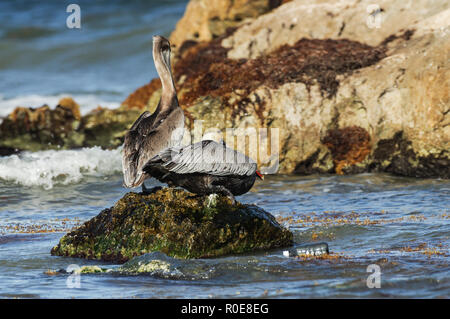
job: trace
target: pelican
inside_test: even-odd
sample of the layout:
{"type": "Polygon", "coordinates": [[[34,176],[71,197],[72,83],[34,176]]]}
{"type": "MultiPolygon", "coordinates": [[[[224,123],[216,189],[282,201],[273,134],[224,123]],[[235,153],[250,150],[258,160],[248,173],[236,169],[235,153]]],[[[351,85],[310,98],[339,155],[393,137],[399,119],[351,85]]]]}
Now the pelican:
{"type": "Polygon", "coordinates": [[[234,196],[242,195],[250,190],[255,181],[256,177],[263,179],[263,175],[257,170],[257,164],[250,158],[239,152],[227,147],[224,142],[220,143],[210,140],[204,140],[194,144],[182,147],[172,147],[162,151],[147,162],[143,169],[146,173],[167,184],[172,187],[177,186],[182,187],[192,193],[203,195],[216,193],[228,196],[234,205],[235,201],[234,196]]]}
{"type": "Polygon", "coordinates": [[[160,100],[156,109],[153,114],[147,111],[143,112],[135,122],[125,136],[123,148],[122,164],[124,179],[123,185],[128,188],[142,186],[143,193],[147,191],[144,184],[144,180],[152,176],[142,170],[143,166],[153,157],[163,150],[169,147],[178,146],[181,142],[184,130],[184,115],[183,111],[179,105],[171,71],[170,56],[171,49],[169,41],[165,38],[161,36],[153,36],[153,57],[156,69],[161,80],[162,86],[162,91],[160,100]]]}

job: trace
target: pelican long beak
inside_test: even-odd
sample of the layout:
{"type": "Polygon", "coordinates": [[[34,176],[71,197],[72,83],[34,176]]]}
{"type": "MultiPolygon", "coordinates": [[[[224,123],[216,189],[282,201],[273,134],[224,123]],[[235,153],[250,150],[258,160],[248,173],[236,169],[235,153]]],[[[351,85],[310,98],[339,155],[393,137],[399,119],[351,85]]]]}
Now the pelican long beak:
{"type": "Polygon", "coordinates": [[[171,50],[169,48],[168,50],[164,50],[162,53],[163,58],[167,68],[169,71],[170,72],[171,72],[171,68],[170,59],[171,50]]]}
{"type": "Polygon", "coordinates": [[[152,37],[153,45],[153,50],[154,55],[161,55],[163,62],[168,70],[171,71],[170,57],[171,51],[170,45],[168,42],[168,40],[161,36],[157,35],[156,35],[152,37]],[[168,47],[165,43],[164,42],[168,43],[168,47]]]}
{"type": "Polygon", "coordinates": [[[258,177],[262,180],[264,180],[264,176],[257,170],[256,169],[256,173],[258,177]]]}

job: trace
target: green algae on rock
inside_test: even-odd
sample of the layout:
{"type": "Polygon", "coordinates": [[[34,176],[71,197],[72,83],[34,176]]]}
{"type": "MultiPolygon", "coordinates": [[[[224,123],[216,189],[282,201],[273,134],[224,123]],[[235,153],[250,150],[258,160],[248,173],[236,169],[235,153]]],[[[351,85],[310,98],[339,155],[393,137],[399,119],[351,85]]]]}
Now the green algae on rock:
{"type": "Polygon", "coordinates": [[[51,251],[52,255],[66,256],[117,262],[124,262],[136,256],[155,251],[159,251],[176,258],[202,258],[249,252],[257,250],[291,246],[293,242],[293,236],[290,231],[280,226],[273,216],[257,206],[238,203],[233,206],[227,197],[215,196],[192,197],[191,194],[179,189],[166,188],[147,195],[135,193],[128,193],[111,208],[105,209],[98,215],[85,223],[77,229],[65,235],[51,251]]]}
{"type": "Polygon", "coordinates": [[[209,279],[214,273],[214,269],[204,260],[191,260],[172,258],[161,252],[153,252],[138,256],[133,258],[124,264],[112,270],[105,270],[125,275],[136,275],[145,274],[157,277],[169,279],[192,280],[209,279]]]}
{"type": "Polygon", "coordinates": [[[82,134],[82,140],[77,143],[84,147],[100,146],[103,148],[115,148],[123,144],[125,134],[129,128],[139,116],[141,112],[138,110],[125,110],[120,108],[114,109],[103,108],[99,107],[82,117],[80,125],[76,133],[82,134]]]}
{"type": "Polygon", "coordinates": [[[122,144],[125,133],[141,113],[140,110],[110,109],[100,107],[82,116],[78,105],[72,98],[62,98],[53,110],[47,104],[38,108],[18,107],[0,123],[0,156],[18,153],[14,150],[33,151],[55,149],[70,149],[84,147],[100,146],[105,149],[116,148],[122,144]]]}
{"type": "Polygon", "coordinates": [[[55,149],[64,144],[64,140],[68,139],[74,129],[79,123],[81,118],[78,104],[70,98],[62,98],[59,102],[55,109],[50,109],[49,105],[44,105],[38,108],[32,108],[18,107],[7,117],[0,124],[0,147],[34,151],[45,149],[55,149]]]}
{"type": "Polygon", "coordinates": [[[219,264],[213,260],[209,259],[182,259],[170,257],[163,253],[159,252],[153,252],[134,257],[125,263],[119,266],[107,266],[89,265],[76,268],[71,271],[66,271],[65,269],[53,270],[49,269],[43,273],[50,276],[62,274],[99,275],[103,275],[107,274],[117,276],[123,276],[146,275],[167,279],[182,280],[201,280],[210,279],[220,273],[226,273],[230,270],[235,269],[234,264],[225,262],[219,264]]]}

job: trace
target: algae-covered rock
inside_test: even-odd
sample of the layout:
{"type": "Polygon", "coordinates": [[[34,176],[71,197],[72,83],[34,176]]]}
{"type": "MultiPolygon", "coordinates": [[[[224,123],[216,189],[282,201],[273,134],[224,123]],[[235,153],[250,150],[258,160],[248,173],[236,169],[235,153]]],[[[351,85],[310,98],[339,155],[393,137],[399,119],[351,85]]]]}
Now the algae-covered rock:
{"type": "Polygon", "coordinates": [[[210,265],[201,260],[188,260],[173,258],[166,255],[160,252],[153,252],[138,256],[133,258],[124,264],[111,271],[119,274],[130,275],[136,275],[145,274],[157,277],[172,279],[193,279],[197,280],[202,279],[209,279],[213,270],[210,265]]]}
{"type": "Polygon", "coordinates": [[[81,118],[78,104],[69,98],[63,98],[53,110],[48,105],[44,105],[38,108],[17,107],[9,116],[4,119],[0,125],[0,147],[35,151],[43,149],[54,149],[60,147],[78,124],[81,118]]]}
{"type": "Polygon", "coordinates": [[[120,108],[116,109],[101,108],[99,107],[82,117],[80,125],[77,131],[82,137],[82,141],[80,144],[84,147],[100,146],[104,148],[115,148],[123,144],[124,136],[129,128],[140,115],[141,111],[135,109],[131,110],[125,110],[120,108]]]}
{"type": "MultiPolygon", "coordinates": [[[[203,130],[216,129],[224,132],[229,128],[279,129],[278,156],[278,173],[314,174],[321,173],[351,174],[366,172],[388,172],[405,176],[450,178],[449,76],[450,66],[448,55],[450,44],[450,4],[444,0],[417,0],[412,7],[405,2],[384,0],[373,3],[369,1],[343,0],[338,4],[333,0],[293,1],[279,1],[272,9],[249,15],[242,21],[228,29],[227,8],[244,7],[240,1],[222,0],[222,13],[213,4],[204,10],[200,9],[202,0],[191,0],[183,17],[171,36],[172,43],[177,43],[174,73],[180,104],[185,109],[187,126],[192,127],[195,120],[203,120],[203,130]],[[184,27],[187,21],[196,27],[192,29],[184,27]],[[214,18],[214,32],[210,29],[214,18]],[[192,34],[196,29],[198,36],[192,34]]],[[[264,170],[272,156],[261,150],[256,156],[247,152],[247,144],[241,143],[236,149],[258,160],[258,166],[264,170]]],[[[141,89],[147,94],[135,94],[133,98],[142,97],[136,104],[147,105],[157,91],[141,89]]]]}
{"type": "Polygon", "coordinates": [[[138,109],[126,110],[122,108],[112,109],[98,107],[82,117],[78,105],[72,98],[62,98],[53,110],[47,104],[38,108],[18,107],[0,123],[0,156],[12,154],[20,150],[34,151],[52,149],[67,149],[98,146],[105,148],[115,148],[122,144],[125,133],[141,113],[138,109]]]}
{"type": "Polygon", "coordinates": [[[273,216],[257,206],[240,204],[232,205],[228,198],[216,195],[196,197],[182,190],[166,188],[149,195],[134,193],[128,193],[112,207],[103,211],[77,229],[65,235],[51,251],[52,255],[67,256],[118,262],[124,262],[136,256],[155,251],[160,251],[172,257],[183,258],[194,258],[213,257],[292,245],[293,237],[292,233],[278,224],[273,216]]]}
{"type": "MultiPolygon", "coordinates": [[[[54,270],[50,269],[43,273],[49,275],[68,274],[68,273],[84,275],[103,275],[108,274],[116,276],[148,275],[161,278],[179,280],[195,280],[210,279],[221,273],[225,274],[235,270],[240,267],[232,262],[223,261],[219,262],[213,259],[181,259],[167,256],[166,254],[159,252],[153,252],[134,257],[125,263],[117,266],[91,265],[76,267],[71,272],[64,269],[54,270]]],[[[250,262],[245,268],[246,272],[251,266],[250,262]]]]}

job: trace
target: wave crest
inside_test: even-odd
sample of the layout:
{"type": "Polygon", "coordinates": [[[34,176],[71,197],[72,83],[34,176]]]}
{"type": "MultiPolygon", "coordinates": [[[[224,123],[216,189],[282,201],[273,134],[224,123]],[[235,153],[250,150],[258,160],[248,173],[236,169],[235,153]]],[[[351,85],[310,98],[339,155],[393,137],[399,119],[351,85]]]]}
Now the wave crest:
{"type": "Polygon", "coordinates": [[[5,157],[0,157],[0,180],[9,181],[26,186],[41,186],[46,189],[50,189],[55,185],[65,185],[78,182],[86,176],[100,176],[111,175],[121,172],[121,148],[113,150],[103,150],[99,147],[94,147],[75,150],[53,150],[34,152],[25,152],[18,155],[13,155],[5,157]]]}

